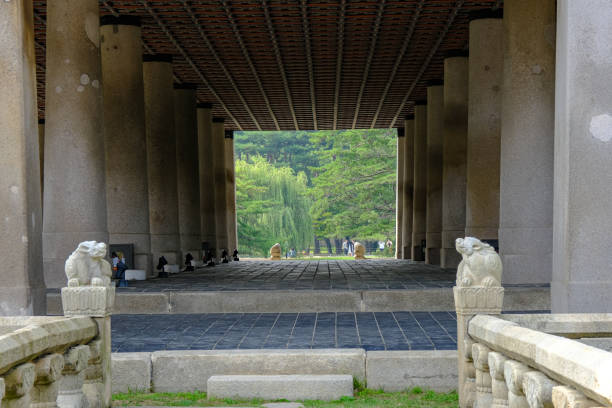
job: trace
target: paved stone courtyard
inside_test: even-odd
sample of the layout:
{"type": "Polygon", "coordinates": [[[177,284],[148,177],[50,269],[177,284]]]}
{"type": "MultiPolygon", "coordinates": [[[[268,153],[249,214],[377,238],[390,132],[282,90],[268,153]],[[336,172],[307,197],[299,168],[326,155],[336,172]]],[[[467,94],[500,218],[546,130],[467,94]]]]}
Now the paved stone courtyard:
{"type": "Polygon", "coordinates": [[[157,315],[112,315],[112,351],[117,352],[127,352],[169,350],[260,349],[362,348],[369,350],[456,350],[456,319],[454,312],[339,312],[333,313],[276,313],[157,315]]]}
{"type": "Polygon", "coordinates": [[[164,279],[153,279],[145,281],[129,281],[129,288],[119,288],[118,291],[144,291],[148,292],[189,290],[194,291],[275,290],[344,290],[449,288],[454,285],[456,274],[455,270],[445,270],[435,266],[403,260],[367,260],[363,261],[345,260],[295,261],[243,261],[224,264],[209,268],[200,268],[193,272],[183,272],[164,279]]]}

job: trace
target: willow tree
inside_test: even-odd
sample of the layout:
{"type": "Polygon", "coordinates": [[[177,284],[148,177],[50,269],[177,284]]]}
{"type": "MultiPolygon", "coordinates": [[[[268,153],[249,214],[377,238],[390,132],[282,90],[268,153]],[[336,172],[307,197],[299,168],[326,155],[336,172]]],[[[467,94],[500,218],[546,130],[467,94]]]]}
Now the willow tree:
{"type": "Polygon", "coordinates": [[[313,235],[313,227],[310,213],[311,201],[307,192],[307,176],[302,172],[296,174],[290,167],[276,167],[260,156],[252,156],[247,160],[236,160],[236,197],[239,241],[241,246],[241,252],[256,255],[266,255],[268,250],[274,243],[279,242],[285,251],[290,248],[303,249],[308,246],[313,235]]]}

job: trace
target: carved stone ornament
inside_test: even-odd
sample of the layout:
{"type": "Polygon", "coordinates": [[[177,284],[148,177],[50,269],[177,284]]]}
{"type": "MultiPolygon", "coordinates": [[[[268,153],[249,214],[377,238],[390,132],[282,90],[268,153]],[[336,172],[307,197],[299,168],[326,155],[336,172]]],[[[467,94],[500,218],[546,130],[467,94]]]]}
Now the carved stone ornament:
{"type": "Polygon", "coordinates": [[[281,260],[281,245],[278,243],[277,243],[271,247],[270,252],[270,256],[271,254],[270,260],[281,260]]]}
{"type": "Polygon", "coordinates": [[[501,286],[502,270],[502,263],[500,257],[490,245],[482,242],[478,239],[473,237],[467,237],[456,239],[456,250],[462,255],[462,260],[458,267],[456,285],[459,287],[497,287],[501,286]]]}
{"type": "Polygon", "coordinates": [[[354,251],[355,253],[354,258],[357,260],[361,260],[366,259],[365,254],[365,249],[364,245],[358,242],[356,242],[354,247],[354,251]]]}

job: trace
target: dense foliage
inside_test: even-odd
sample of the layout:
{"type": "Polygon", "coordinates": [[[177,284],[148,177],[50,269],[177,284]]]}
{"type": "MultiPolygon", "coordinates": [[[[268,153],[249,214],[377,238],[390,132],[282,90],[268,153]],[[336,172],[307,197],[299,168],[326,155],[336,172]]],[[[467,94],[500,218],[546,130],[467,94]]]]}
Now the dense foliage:
{"type": "Polygon", "coordinates": [[[241,252],[264,255],[275,242],[279,242],[284,250],[293,247],[299,251],[310,247],[315,236],[330,239],[348,236],[361,240],[381,240],[394,237],[395,225],[396,135],[393,129],[364,130],[277,132],[235,132],[238,229],[241,252]]]}

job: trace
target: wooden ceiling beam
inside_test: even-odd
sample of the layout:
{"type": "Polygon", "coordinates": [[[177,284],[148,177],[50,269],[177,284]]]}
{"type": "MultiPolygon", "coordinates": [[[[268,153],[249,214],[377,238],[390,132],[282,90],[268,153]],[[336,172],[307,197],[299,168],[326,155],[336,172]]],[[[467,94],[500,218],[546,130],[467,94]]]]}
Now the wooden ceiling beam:
{"type": "Polygon", "coordinates": [[[313,68],[312,54],[311,47],[310,30],[308,18],[307,0],[300,0],[300,5],[302,21],[302,25],[304,34],[305,49],[308,69],[309,84],[311,107],[314,129],[314,130],[318,130],[317,115],[316,107],[315,84],[313,68]]]}
{"type": "Polygon", "coordinates": [[[346,0],[341,0],[340,6],[338,26],[337,37],[337,53],[335,77],[334,103],[333,108],[333,130],[337,129],[340,89],[341,85],[342,71],[344,47],[344,31],[346,11],[346,0]]]}

